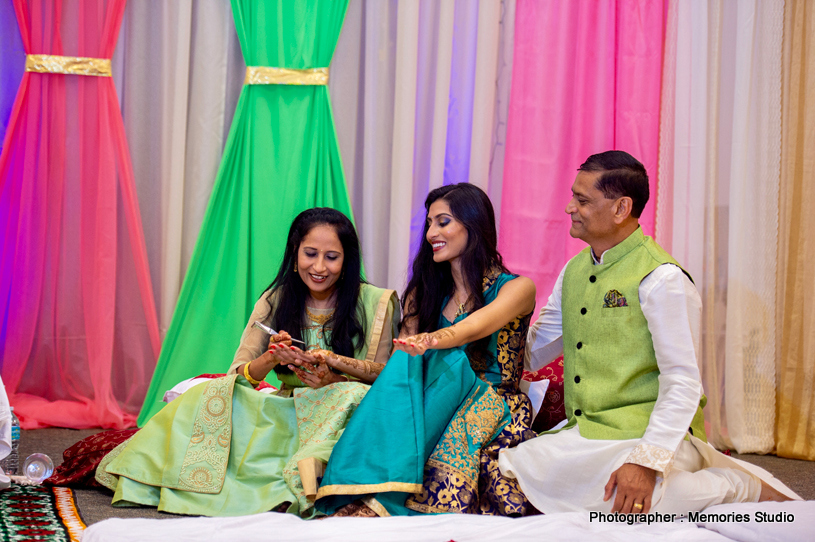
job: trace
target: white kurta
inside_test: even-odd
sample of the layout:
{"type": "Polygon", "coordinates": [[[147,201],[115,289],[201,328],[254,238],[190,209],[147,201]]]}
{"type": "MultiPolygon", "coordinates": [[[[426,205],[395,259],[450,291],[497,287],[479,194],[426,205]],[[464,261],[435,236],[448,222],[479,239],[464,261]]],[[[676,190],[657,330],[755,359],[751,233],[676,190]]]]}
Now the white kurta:
{"type": "MultiPolygon", "coordinates": [[[[702,387],[698,364],[701,299],[694,285],[676,265],[666,264],[657,268],[639,284],[639,300],[651,334],[660,374],[658,397],[643,438],[630,440],[594,440],[581,437],[578,427],[526,441],[517,447],[502,451],[499,457],[499,467],[505,476],[516,478],[532,504],[541,512],[548,513],[585,510],[609,512],[615,499],[603,502],[604,489],[612,472],[628,461],[657,470],[658,477],[652,500],[652,510],[661,513],[684,513],[727,502],[753,502],[758,500],[762,479],[792,498],[799,497],[765,470],[721,454],[709,445],[694,437],[684,440],[702,394],[702,387]]],[[[562,354],[562,321],[561,304],[564,267],[546,305],[529,331],[525,363],[526,370],[536,371],[562,354]]]]}

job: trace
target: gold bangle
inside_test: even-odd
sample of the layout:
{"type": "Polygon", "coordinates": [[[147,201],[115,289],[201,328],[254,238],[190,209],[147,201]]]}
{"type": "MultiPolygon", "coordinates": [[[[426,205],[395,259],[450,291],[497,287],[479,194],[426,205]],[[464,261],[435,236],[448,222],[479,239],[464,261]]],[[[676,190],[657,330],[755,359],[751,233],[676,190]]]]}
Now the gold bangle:
{"type": "Polygon", "coordinates": [[[252,383],[253,387],[257,387],[261,382],[260,380],[257,380],[252,377],[249,373],[249,366],[251,362],[247,362],[244,366],[243,375],[251,385],[252,383]]]}

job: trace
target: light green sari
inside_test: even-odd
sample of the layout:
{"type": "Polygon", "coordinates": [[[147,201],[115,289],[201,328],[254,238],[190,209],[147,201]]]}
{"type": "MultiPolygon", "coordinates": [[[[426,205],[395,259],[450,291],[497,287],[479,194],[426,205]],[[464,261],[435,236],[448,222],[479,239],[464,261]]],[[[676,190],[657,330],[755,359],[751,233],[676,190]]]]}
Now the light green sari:
{"type": "MultiPolygon", "coordinates": [[[[268,511],[288,502],[288,511],[308,517],[314,514],[313,502],[305,496],[297,467],[298,461],[312,457],[326,462],[349,420],[370,386],[359,382],[342,382],[316,389],[299,386],[289,399],[256,391],[243,376],[233,374],[195,386],[162,409],[129,441],[106,457],[97,472],[97,479],[114,491],[113,506],[146,505],[177,514],[217,516],[234,516],[268,511]]],[[[366,325],[366,343],[354,354],[361,359],[372,358],[383,333],[393,333],[398,319],[398,303],[394,292],[364,285],[359,296],[366,325]]],[[[308,338],[325,347],[322,335],[308,338]]]]}

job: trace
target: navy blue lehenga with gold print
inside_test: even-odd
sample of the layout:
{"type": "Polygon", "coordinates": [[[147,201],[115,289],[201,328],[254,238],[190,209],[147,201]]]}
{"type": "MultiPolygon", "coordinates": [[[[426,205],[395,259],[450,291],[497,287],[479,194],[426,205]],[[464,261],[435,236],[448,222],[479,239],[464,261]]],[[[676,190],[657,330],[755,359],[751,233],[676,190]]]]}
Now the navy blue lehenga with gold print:
{"type": "MultiPolygon", "coordinates": [[[[489,359],[468,359],[464,347],[445,350],[428,350],[423,356],[409,356],[401,351],[394,354],[362,402],[333,451],[317,497],[316,509],[329,514],[359,498],[380,515],[410,515],[418,513],[477,513],[497,515],[524,515],[528,504],[515,480],[503,478],[498,468],[498,451],[537,436],[531,429],[532,413],[528,398],[519,390],[526,336],[532,313],[518,316],[490,337],[489,359]]],[[[484,278],[484,297],[486,304],[493,301],[503,285],[517,276],[501,273],[484,278]]],[[[439,328],[453,325],[442,316],[439,328]]]]}

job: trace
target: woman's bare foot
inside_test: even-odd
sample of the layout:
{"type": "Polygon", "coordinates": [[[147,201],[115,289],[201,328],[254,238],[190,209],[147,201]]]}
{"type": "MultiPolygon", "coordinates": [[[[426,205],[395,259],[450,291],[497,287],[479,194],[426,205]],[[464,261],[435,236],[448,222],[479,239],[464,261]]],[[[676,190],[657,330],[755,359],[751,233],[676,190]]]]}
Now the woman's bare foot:
{"type": "Polygon", "coordinates": [[[770,501],[780,502],[792,500],[788,497],[777,490],[765,482],[763,480],[761,483],[761,490],[759,500],[759,502],[770,501]]]}

